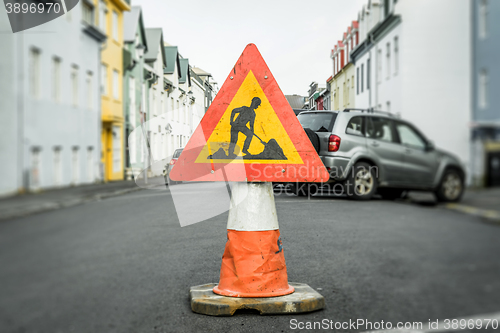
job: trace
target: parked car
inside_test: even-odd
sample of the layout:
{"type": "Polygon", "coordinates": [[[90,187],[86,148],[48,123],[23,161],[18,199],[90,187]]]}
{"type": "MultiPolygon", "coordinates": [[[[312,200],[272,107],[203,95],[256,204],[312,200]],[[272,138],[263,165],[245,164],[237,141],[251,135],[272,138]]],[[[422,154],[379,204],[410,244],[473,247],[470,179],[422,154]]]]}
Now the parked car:
{"type": "Polygon", "coordinates": [[[174,181],[171,179],[169,177],[170,172],[174,166],[181,154],[184,148],[180,148],[175,150],[173,155],[172,158],[168,164],[166,164],[164,168],[163,173],[165,180],[165,184],[174,185],[175,185],[182,182],[180,181],[174,181]]]}
{"type": "MultiPolygon", "coordinates": [[[[370,109],[346,109],[342,111],[307,111],[299,113],[297,117],[330,174],[329,183],[341,183],[346,194],[354,199],[367,200],[378,192],[382,197],[390,199],[399,198],[406,190],[429,190],[434,192],[438,200],[444,202],[454,202],[460,200],[464,190],[465,171],[459,159],[450,153],[438,149],[412,124],[387,113],[370,109]]],[[[315,191],[317,186],[296,186],[294,188],[298,195],[308,195],[315,191]]]]}

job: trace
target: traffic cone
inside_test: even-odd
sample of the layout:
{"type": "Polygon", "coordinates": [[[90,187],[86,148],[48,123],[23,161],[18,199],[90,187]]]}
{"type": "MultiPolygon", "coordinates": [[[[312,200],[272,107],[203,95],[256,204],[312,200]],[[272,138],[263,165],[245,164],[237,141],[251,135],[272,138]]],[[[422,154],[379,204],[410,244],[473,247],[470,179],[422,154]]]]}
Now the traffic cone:
{"type": "Polygon", "coordinates": [[[280,235],[274,198],[272,183],[244,183],[235,183],[232,189],[232,202],[239,202],[230,208],[227,227],[227,240],[222,260],[219,284],[212,289],[214,293],[225,296],[238,297],[270,297],[287,295],[294,292],[294,288],[288,284],[288,280],[284,252],[280,235]]]}
{"type": "Polygon", "coordinates": [[[229,212],[227,231],[227,240],[221,266],[219,284],[211,283],[190,287],[191,310],[197,313],[215,316],[231,316],[239,310],[253,309],[264,315],[302,313],[320,310],[325,307],[325,301],[323,296],[306,284],[302,283],[288,283],[288,279],[283,247],[280,236],[272,186],[272,183],[234,183],[231,193],[231,206],[229,212]]]}

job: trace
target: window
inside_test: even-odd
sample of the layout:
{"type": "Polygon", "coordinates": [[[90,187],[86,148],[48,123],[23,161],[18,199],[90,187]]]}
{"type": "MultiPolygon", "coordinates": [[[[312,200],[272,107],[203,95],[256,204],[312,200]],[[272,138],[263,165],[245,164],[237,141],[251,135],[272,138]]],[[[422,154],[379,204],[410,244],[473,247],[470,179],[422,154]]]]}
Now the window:
{"type": "Polygon", "coordinates": [[[426,142],[419,133],[414,130],[413,128],[406,124],[397,122],[396,124],[396,128],[401,144],[421,149],[425,149],[426,145],[426,142]]]}
{"type": "Polygon", "coordinates": [[[154,87],[151,91],[152,103],[152,113],[155,117],[157,115],[156,94],[156,90],[154,87]]]}
{"type": "Polygon", "coordinates": [[[117,12],[113,10],[112,15],[112,35],[114,40],[118,41],[119,39],[118,32],[119,34],[118,27],[118,14],[117,12]]]}
{"type": "Polygon", "coordinates": [[[101,66],[101,94],[105,96],[109,95],[108,94],[108,81],[107,70],[107,66],[103,64],[101,66]]]}
{"type": "MultiPolygon", "coordinates": [[[[142,93],[141,108],[141,112],[146,112],[146,85],[144,82],[142,85],[142,93]]],[[[146,120],[145,118],[144,121],[146,120]]]]}
{"type": "Polygon", "coordinates": [[[391,54],[391,50],[390,43],[387,43],[386,46],[386,78],[389,79],[390,77],[390,67],[391,60],[390,58],[391,54]]]}
{"type": "Polygon", "coordinates": [[[361,92],[363,92],[364,82],[364,64],[361,64],[361,82],[360,80],[361,84],[361,92]]]}
{"type": "Polygon", "coordinates": [[[488,0],[480,0],[479,2],[478,15],[479,13],[478,22],[478,30],[479,36],[481,39],[485,39],[487,37],[488,33],[488,0]]]}
{"type": "Polygon", "coordinates": [[[40,98],[40,50],[35,48],[31,48],[29,57],[30,77],[30,92],[32,97],[36,98],[40,98]]]}
{"type": "Polygon", "coordinates": [[[359,94],[360,88],[360,69],[358,66],[356,74],[357,75],[356,80],[356,85],[357,85],[356,89],[356,93],[359,94]]]}
{"type": "Polygon", "coordinates": [[[371,68],[370,63],[371,65],[371,59],[368,59],[367,62],[367,80],[366,85],[367,89],[370,89],[370,85],[371,71],[370,73],[371,68]]]}
{"type": "Polygon", "coordinates": [[[87,150],[87,178],[89,182],[93,182],[94,180],[94,162],[93,147],[88,147],[87,150]]]}
{"type": "Polygon", "coordinates": [[[344,80],[343,85],[343,105],[341,106],[345,107],[346,103],[346,83],[344,80]]]}
{"type": "Polygon", "coordinates": [[[360,136],[364,136],[364,131],[363,122],[364,117],[353,117],[349,122],[346,128],[346,133],[349,134],[360,136]]]}
{"type": "Polygon", "coordinates": [[[78,147],[74,147],[72,151],[72,176],[71,183],[74,185],[78,184],[79,180],[79,152],[78,147]]]}
{"type": "Polygon", "coordinates": [[[94,23],[94,9],[92,5],[86,1],[82,1],[82,20],[88,24],[91,25],[95,24],[94,23]]]}
{"type": "Polygon", "coordinates": [[[59,147],[55,147],[54,150],[54,160],[53,164],[54,174],[54,186],[58,186],[62,184],[62,174],[61,153],[61,148],[59,147]]]}
{"type": "Polygon", "coordinates": [[[86,79],[87,99],[87,108],[89,109],[93,109],[93,87],[92,82],[93,78],[93,74],[90,70],[89,72],[88,70],[86,79]]]}
{"type": "Polygon", "coordinates": [[[107,15],[108,11],[106,7],[106,3],[105,2],[101,0],[100,2],[99,25],[100,29],[104,32],[107,33],[107,15]]]}
{"type": "Polygon", "coordinates": [[[77,107],[78,105],[78,67],[75,65],[73,65],[71,71],[71,84],[72,98],[71,98],[73,107],[77,107]]]}
{"type": "Polygon", "coordinates": [[[479,82],[478,101],[479,107],[482,109],[486,109],[488,106],[488,102],[489,96],[488,92],[489,88],[489,80],[488,73],[486,69],[482,69],[479,74],[479,82]]]}
{"type": "Polygon", "coordinates": [[[346,47],[346,63],[350,62],[349,61],[349,55],[350,49],[349,50],[350,42],[348,39],[346,47]]]}
{"type": "Polygon", "coordinates": [[[383,50],[379,49],[377,55],[377,81],[380,82],[381,82],[382,68],[382,51],[383,50]]]}
{"type": "Polygon", "coordinates": [[[119,89],[119,73],[117,70],[113,70],[113,96],[115,100],[118,100],[120,98],[119,89]]]}
{"type": "Polygon", "coordinates": [[[397,75],[399,67],[399,46],[398,44],[399,40],[397,36],[395,37],[394,38],[394,75],[397,75]]]}
{"type": "Polygon", "coordinates": [[[130,76],[129,81],[129,122],[132,128],[136,128],[136,97],[135,82],[135,78],[130,76]]]}
{"type": "Polygon", "coordinates": [[[385,141],[390,142],[395,142],[394,137],[392,131],[392,121],[391,119],[376,117],[367,117],[367,123],[366,136],[373,139],[385,141]]]}
{"type": "Polygon", "coordinates": [[[42,172],[42,167],[41,148],[39,147],[34,147],[32,148],[31,157],[31,161],[30,184],[30,189],[34,190],[38,190],[40,188],[41,184],[41,178],[40,176],[42,172]]]}
{"type": "Polygon", "coordinates": [[[52,92],[52,96],[54,101],[58,103],[61,102],[61,59],[54,56],[53,61],[53,75],[52,92]]]}
{"type": "Polygon", "coordinates": [[[122,168],[122,153],[121,144],[122,146],[121,139],[121,127],[119,126],[112,126],[112,147],[113,145],[112,158],[113,172],[121,172],[122,168]]]}

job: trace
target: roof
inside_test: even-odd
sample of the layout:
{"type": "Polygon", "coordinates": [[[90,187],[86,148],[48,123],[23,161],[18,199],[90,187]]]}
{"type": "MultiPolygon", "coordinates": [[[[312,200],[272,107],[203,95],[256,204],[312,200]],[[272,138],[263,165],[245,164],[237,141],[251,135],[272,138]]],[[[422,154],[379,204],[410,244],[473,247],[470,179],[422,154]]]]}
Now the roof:
{"type": "Polygon", "coordinates": [[[179,83],[186,83],[187,80],[190,86],[189,62],[189,60],[184,58],[180,59],[180,74],[179,83]]]}
{"type": "Polygon", "coordinates": [[[145,48],[144,52],[146,53],[148,49],[147,42],[142,15],[142,8],[139,6],[133,6],[129,12],[124,12],[124,43],[131,43],[135,42],[135,37],[138,27],[144,44],[145,48]]]}
{"type": "Polygon", "coordinates": [[[292,95],[285,95],[285,97],[292,108],[293,109],[302,109],[304,106],[305,102],[305,98],[306,97],[294,94],[292,95]]]}
{"type": "Polygon", "coordinates": [[[166,74],[173,74],[175,71],[176,65],[179,78],[181,77],[181,70],[179,58],[178,47],[176,46],[165,46],[164,49],[167,61],[167,65],[164,70],[165,75],[166,74]]]}
{"type": "Polygon", "coordinates": [[[200,68],[196,67],[192,67],[193,72],[199,76],[211,76],[211,74],[207,72],[200,68]]]}
{"type": "Polygon", "coordinates": [[[333,76],[330,76],[326,81],[328,84],[333,78],[333,76]]]}
{"type": "MultiPolygon", "coordinates": [[[[160,46],[163,46],[163,36],[161,28],[145,28],[147,42],[149,47],[148,46],[148,51],[145,55],[145,61],[156,61],[157,57],[160,46]]],[[[167,64],[165,54],[163,48],[161,48],[161,52],[164,66],[167,64]]]]}

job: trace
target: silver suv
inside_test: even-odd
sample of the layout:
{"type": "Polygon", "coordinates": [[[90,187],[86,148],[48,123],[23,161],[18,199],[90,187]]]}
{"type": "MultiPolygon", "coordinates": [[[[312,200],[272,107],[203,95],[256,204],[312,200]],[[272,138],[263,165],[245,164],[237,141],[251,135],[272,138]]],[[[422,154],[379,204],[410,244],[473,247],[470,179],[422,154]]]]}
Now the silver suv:
{"type": "MultiPolygon", "coordinates": [[[[465,172],[459,160],[451,154],[437,149],[415,126],[388,113],[369,109],[346,109],[342,111],[307,111],[299,113],[297,117],[330,174],[330,182],[336,190],[341,189],[351,198],[363,200],[369,199],[377,192],[384,198],[391,199],[400,198],[405,190],[432,190],[439,201],[452,202],[460,200],[464,189],[465,172]]],[[[296,194],[307,195],[314,193],[318,188],[318,184],[294,184],[296,194]]]]}

